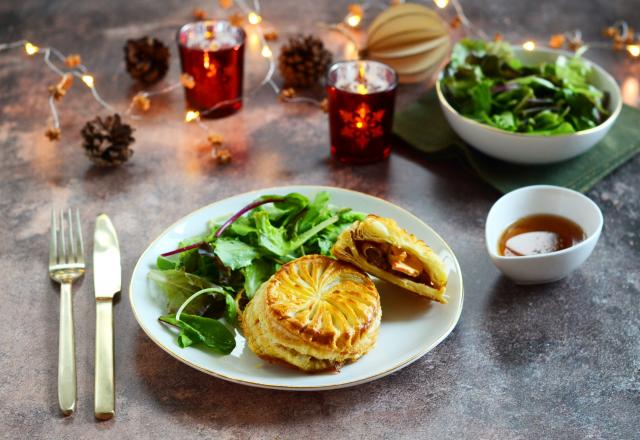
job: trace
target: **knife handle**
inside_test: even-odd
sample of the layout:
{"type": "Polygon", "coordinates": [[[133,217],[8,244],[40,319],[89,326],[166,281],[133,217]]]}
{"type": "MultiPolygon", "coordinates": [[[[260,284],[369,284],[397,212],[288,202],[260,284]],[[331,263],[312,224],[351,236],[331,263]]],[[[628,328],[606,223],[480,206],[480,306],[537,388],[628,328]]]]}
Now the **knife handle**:
{"type": "Polygon", "coordinates": [[[61,283],[60,292],[59,348],[58,371],[58,397],[60,409],[65,416],[71,415],[75,411],[76,397],[76,377],[75,354],[75,345],[72,300],[71,283],[61,283]]]}
{"type": "Polygon", "coordinates": [[[95,385],[94,390],[95,396],[94,409],[95,417],[100,420],[107,420],[112,418],[115,413],[115,394],[114,365],[113,304],[111,299],[97,299],[96,304],[96,341],[95,364],[95,385]]]}

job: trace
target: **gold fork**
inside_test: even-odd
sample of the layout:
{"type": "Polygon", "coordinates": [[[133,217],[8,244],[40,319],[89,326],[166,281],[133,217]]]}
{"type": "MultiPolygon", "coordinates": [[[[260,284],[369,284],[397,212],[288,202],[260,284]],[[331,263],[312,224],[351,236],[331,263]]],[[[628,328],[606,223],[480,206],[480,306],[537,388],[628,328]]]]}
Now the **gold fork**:
{"type": "Polygon", "coordinates": [[[49,264],[49,276],[60,285],[59,355],[58,362],[58,397],[60,409],[64,415],[71,415],[75,409],[76,397],[76,378],[74,329],[71,286],[73,282],[82,277],[85,271],[84,249],[79,212],[77,209],[75,215],[76,227],[74,228],[71,208],[67,212],[66,228],[64,211],[60,211],[59,216],[52,209],[51,220],[51,234],[49,264]]]}

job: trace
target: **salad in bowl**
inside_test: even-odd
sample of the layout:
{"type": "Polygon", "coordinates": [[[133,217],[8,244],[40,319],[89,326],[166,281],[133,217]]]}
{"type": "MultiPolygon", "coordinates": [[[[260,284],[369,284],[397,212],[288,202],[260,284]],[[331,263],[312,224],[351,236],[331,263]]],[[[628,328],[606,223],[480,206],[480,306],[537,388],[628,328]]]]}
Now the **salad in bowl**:
{"type": "Polygon", "coordinates": [[[547,163],[561,161],[585,152],[604,137],[613,124],[621,109],[620,91],[614,79],[600,67],[583,58],[584,49],[573,54],[562,51],[543,48],[529,51],[505,43],[463,39],[454,47],[450,61],[441,74],[436,87],[442,110],[455,132],[471,145],[487,154],[503,160],[522,163],[547,163]]]}

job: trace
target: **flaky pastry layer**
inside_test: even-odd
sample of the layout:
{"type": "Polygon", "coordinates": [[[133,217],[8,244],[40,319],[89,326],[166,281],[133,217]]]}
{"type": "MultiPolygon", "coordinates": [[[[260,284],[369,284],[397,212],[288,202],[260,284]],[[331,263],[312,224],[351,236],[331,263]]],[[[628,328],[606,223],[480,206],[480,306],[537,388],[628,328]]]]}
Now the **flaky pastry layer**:
{"type": "Polygon", "coordinates": [[[397,285],[405,289],[420,295],[442,303],[446,303],[445,293],[447,281],[447,273],[441,260],[428,245],[397,225],[394,220],[373,215],[369,215],[362,221],[356,221],[339,236],[332,250],[336,258],[353,264],[368,273],[397,285]],[[414,278],[393,270],[375,264],[362,252],[363,244],[367,246],[378,244],[385,247],[393,246],[416,258],[420,263],[424,272],[423,276],[414,278]]]}

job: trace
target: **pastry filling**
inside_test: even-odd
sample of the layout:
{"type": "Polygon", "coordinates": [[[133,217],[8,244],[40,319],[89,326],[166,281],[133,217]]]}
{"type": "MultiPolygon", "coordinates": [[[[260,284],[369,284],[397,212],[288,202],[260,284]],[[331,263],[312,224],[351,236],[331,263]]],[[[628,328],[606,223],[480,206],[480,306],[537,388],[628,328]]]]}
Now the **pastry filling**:
{"type": "Polygon", "coordinates": [[[418,283],[426,284],[435,288],[433,283],[423,265],[417,257],[398,247],[385,243],[381,243],[370,241],[356,241],[356,245],[360,254],[363,255],[367,262],[385,271],[402,278],[406,278],[418,283]]]}

